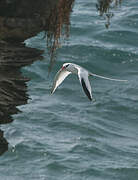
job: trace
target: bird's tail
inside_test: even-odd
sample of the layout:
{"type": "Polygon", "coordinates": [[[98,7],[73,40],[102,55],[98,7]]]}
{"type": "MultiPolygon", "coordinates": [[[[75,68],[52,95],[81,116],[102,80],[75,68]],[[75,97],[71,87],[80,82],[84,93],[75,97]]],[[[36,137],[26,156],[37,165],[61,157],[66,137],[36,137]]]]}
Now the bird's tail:
{"type": "Polygon", "coordinates": [[[94,76],[97,77],[108,80],[115,81],[127,82],[128,80],[115,79],[106,77],[92,73],[89,73],[90,76],[94,76]]]}

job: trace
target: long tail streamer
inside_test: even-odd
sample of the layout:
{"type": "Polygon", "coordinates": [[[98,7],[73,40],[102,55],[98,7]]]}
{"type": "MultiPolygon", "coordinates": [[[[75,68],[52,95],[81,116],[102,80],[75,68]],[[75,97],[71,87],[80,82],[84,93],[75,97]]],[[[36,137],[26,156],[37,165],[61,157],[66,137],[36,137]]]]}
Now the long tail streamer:
{"type": "Polygon", "coordinates": [[[115,81],[127,82],[128,80],[115,79],[102,76],[92,73],[91,73],[88,75],[97,77],[108,80],[115,81]]]}

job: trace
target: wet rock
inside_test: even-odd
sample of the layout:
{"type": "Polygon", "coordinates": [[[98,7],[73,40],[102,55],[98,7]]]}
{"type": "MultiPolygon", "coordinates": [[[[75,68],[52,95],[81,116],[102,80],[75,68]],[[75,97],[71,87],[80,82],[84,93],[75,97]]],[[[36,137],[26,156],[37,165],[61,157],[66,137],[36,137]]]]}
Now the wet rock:
{"type": "MultiPolygon", "coordinates": [[[[41,54],[45,51],[39,49],[26,47],[25,44],[21,43],[8,43],[4,41],[0,41],[0,65],[6,67],[6,66],[10,66],[19,67],[28,65],[34,62],[35,60],[42,59],[42,58],[41,54]]],[[[10,71],[9,72],[10,74],[10,71]]]]}
{"type": "Polygon", "coordinates": [[[21,42],[22,42],[28,38],[35,36],[38,33],[46,29],[46,23],[49,18],[52,7],[53,8],[56,6],[59,0],[41,0],[37,1],[31,0],[19,0],[21,1],[15,0],[1,0],[0,3],[0,39],[8,41],[21,42]]]}
{"type": "MultiPolygon", "coordinates": [[[[54,52],[59,45],[59,40],[62,33],[62,29],[64,24],[66,28],[65,32],[68,36],[69,17],[72,7],[74,0],[41,0],[37,1],[31,0],[1,0],[0,3],[0,78],[0,124],[4,124],[9,123],[13,121],[12,115],[19,112],[18,107],[19,105],[26,104],[29,98],[27,91],[27,83],[29,80],[29,78],[24,77],[21,72],[21,67],[28,65],[32,63],[37,60],[41,59],[43,51],[33,48],[26,47],[23,42],[27,39],[34,36],[41,31],[45,31],[47,41],[47,45],[49,52],[52,61],[54,52]]],[[[8,144],[6,140],[3,136],[3,133],[0,129],[0,155],[5,152],[8,148],[8,144]]]]}
{"type": "Polygon", "coordinates": [[[42,59],[41,55],[44,51],[33,48],[25,47],[25,45],[23,44],[11,44],[4,42],[0,42],[0,93],[0,124],[4,124],[7,123],[12,122],[12,118],[11,115],[17,113],[18,111],[17,107],[16,106],[24,104],[26,104],[28,99],[26,82],[30,79],[25,77],[24,77],[20,71],[21,67],[28,65],[32,63],[36,60],[42,59]]]}
{"type": "MultiPolygon", "coordinates": [[[[26,77],[23,76],[21,71],[21,67],[32,64],[35,60],[39,60],[42,59],[42,55],[43,51],[33,48],[26,47],[25,44],[18,43],[16,44],[12,44],[5,42],[1,41],[0,44],[0,124],[4,124],[9,123],[13,121],[13,119],[12,115],[18,113],[19,111],[18,106],[21,105],[26,104],[28,101],[29,97],[27,93],[27,84],[26,84],[30,79],[26,77]]],[[[3,133],[0,129],[0,155],[5,152],[8,148],[8,144],[6,140],[3,136],[3,133]]]]}
{"type": "Polygon", "coordinates": [[[4,131],[0,130],[0,155],[1,155],[8,150],[8,143],[4,137],[3,136],[3,132],[4,131]]]}

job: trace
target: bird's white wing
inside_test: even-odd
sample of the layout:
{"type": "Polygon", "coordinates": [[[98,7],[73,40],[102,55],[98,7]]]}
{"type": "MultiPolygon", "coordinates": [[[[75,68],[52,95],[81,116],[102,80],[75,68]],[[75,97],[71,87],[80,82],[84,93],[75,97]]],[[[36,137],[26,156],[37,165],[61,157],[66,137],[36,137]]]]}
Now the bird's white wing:
{"type": "Polygon", "coordinates": [[[52,95],[53,94],[58,86],[59,86],[68,75],[72,73],[70,72],[69,72],[64,69],[60,69],[57,73],[54,79],[53,86],[51,90],[52,95]]]}
{"type": "Polygon", "coordinates": [[[77,68],[78,70],[78,76],[81,84],[86,95],[88,96],[89,100],[92,100],[91,86],[88,78],[88,72],[83,69],[79,68],[77,68]]]}

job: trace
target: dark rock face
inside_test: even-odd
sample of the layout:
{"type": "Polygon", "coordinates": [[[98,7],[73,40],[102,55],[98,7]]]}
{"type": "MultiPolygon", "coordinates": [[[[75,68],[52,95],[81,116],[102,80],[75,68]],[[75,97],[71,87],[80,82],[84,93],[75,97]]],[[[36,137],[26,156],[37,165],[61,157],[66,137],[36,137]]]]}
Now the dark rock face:
{"type": "Polygon", "coordinates": [[[0,12],[0,16],[12,17],[29,18],[33,18],[37,16],[35,15],[44,16],[49,13],[51,8],[55,6],[59,0],[41,0],[37,1],[31,0],[19,0],[21,1],[15,0],[1,0],[0,3],[0,7],[1,11],[0,12]]]}
{"type": "MultiPolygon", "coordinates": [[[[35,60],[42,59],[41,53],[42,55],[43,51],[42,50],[38,50],[33,48],[24,47],[26,46],[23,44],[12,44],[5,42],[0,41],[0,46],[0,124],[4,124],[9,123],[13,121],[12,115],[18,113],[19,111],[17,107],[17,106],[21,105],[26,104],[29,98],[27,92],[27,84],[26,84],[29,80],[29,78],[23,76],[21,72],[21,67],[28,65],[34,62],[35,60]]],[[[8,150],[8,143],[4,137],[3,136],[3,131],[0,130],[0,155],[1,155],[6,151],[8,150]]]]}
{"type": "Polygon", "coordinates": [[[41,0],[37,1],[31,0],[19,0],[21,1],[15,0],[1,0],[0,3],[0,39],[8,41],[17,42],[22,42],[28,38],[35,36],[37,33],[45,29],[46,29],[46,22],[50,15],[51,9],[55,7],[57,4],[59,0],[41,0]]]}
{"type": "Polygon", "coordinates": [[[11,115],[17,113],[18,111],[17,107],[16,106],[24,104],[26,104],[28,99],[26,82],[30,80],[29,79],[23,76],[20,71],[21,67],[28,65],[41,58],[42,58],[41,55],[43,51],[31,48],[25,47],[25,45],[24,44],[16,45],[12,45],[4,42],[2,43],[1,41],[0,46],[0,96],[0,124],[3,124],[8,123],[13,121],[11,115]]]}
{"type": "Polygon", "coordinates": [[[43,26],[42,21],[41,21],[38,19],[27,19],[15,17],[16,18],[11,17],[11,18],[4,17],[0,17],[0,40],[4,40],[10,42],[22,42],[27,39],[34,36],[38,33],[43,30],[43,26]]]}
{"type": "Polygon", "coordinates": [[[4,137],[3,136],[3,132],[4,131],[0,130],[0,155],[1,155],[8,150],[8,143],[4,137]]]}
{"type": "MultiPolygon", "coordinates": [[[[0,0],[0,124],[4,124],[9,123],[13,121],[12,115],[19,112],[17,106],[24,104],[26,104],[29,98],[27,92],[27,86],[26,82],[29,81],[29,78],[24,77],[20,71],[21,67],[28,65],[41,58],[43,51],[31,48],[25,47],[25,44],[23,44],[23,41],[29,38],[34,36],[38,33],[42,31],[46,32],[47,41],[47,45],[51,50],[51,58],[58,45],[58,41],[60,37],[63,25],[64,23],[68,30],[69,21],[69,17],[72,7],[74,0],[35,0],[0,0]]],[[[8,143],[3,136],[3,131],[0,130],[0,155],[7,151],[8,147],[8,143]]]]}
{"type": "MultiPolygon", "coordinates": [[[[6,68],[8,67],[12,69],[14,67],[20,67],[28,65],[32,63],[36,60],[38,60],[38,58],[42,58],[41,55],[43,52],[43,50],[40,50],[33,48],[26,47],[25,44],[21,43],[13,43],[15,44],[8,43],[4,41],[0,41],[0,64],[1,68],[2,66],[6,68]]],[[[10,73],[10,72],[11,71],[7,72],[10,73]]]]}
{"type": "MultiPolygon", "coordinates": [[[[9,123],[13,121],[12,115],[19,112],[17,106],[24,104],[26,104],[29,98],[27,92],[27,87],[26,82],[29,81],[29,78],[24,77],[20,71],[21,67],[28,65],[34,62],[34,61],[42,58],[41,55],[43,51],[32,48],[24,47],[26,46],[22,42],[27,39],[34,36],[38,33],[46,29],[47,23],[46,23],[49,18],[52,9],[54,9],[57,4],[59,0],[41,0],[37,1],[31,0],[1,0],[0,3],[0,124],[4,124],[9,123]]],[[[2,129],[0,132],[0,155],[1,155],[8,150],[8,143],[4,137],[2,129]]]]}

